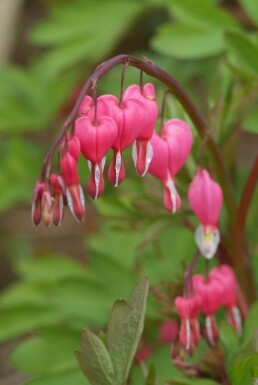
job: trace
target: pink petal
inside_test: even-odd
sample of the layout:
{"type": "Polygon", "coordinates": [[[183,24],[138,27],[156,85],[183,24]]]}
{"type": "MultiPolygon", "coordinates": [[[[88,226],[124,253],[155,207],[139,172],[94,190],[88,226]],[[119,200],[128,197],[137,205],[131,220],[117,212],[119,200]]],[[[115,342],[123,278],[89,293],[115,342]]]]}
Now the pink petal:
{"type": "Polygon", "coordinates": [[[164,126],[162,130],[162,134],[166,139],[168,145],[169,153],[169,169],[171,176],[175,176],[184,164],[191,150],[192,144],[192,133],[190,127],[183,121],[179,119],[172,119],[167,121],[164,126]]]}
{"type": "Polygon", "coordinates": [[[154,133],[150,142],[152,146],[153,150],[153,157],[151,162],[149,166],[148,172],[153,175],[153,176],[162,180],[166,180],[168,176],[168,147],[166,141],[162,138],[155,132],[154,133]]]}
{"type": "Polygon", "coordinates": [[[68,153],[66,153],[62,159],[60,164],[63,174],[64,181],[66,186],[74,185],[78,185],[79,183],[79,177],[77,169],[77,163],[73,156],[68,153]]]}
{"type": "Polygon", "coordinates": [[[79,138],[81,146],[81,150],[84,156],[89,160],[94,163],[99,163],[106,154],[114,142],[116,138],[117,134],[117,127],[115,122],[112,118],[108,117],[99,117],[98,120],[97,127],[92,123],[89,117],[84,116],[79,118],[75,122],[75,135],[79,138]]]}
{"type": "Polygon", "coordinates": [[[197,173],[190,186],[188,193],[188,199],[191,207],[197,217],[203,226],[212,226],[217,227],[218,222],[223,199],[222,191],[220,187],[210,176],[207,170],[203,169],[199,166],[197,173]]]}
{"type": "Polygon", "coordinates": [[[87,115],[91,108],[92,108],[93,104],[92,99],[89,95],[85,95],[83,100],[79,108],[79,115],[87,115]]]}

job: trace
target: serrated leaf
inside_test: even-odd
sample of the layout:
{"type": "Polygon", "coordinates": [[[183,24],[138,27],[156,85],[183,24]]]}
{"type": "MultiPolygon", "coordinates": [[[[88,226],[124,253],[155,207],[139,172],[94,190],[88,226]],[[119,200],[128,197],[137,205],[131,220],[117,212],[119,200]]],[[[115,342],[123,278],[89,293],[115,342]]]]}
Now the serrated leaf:
{"type": "Polygon", "coordinates": [[[229,53],[229,57],[233,57],[234,60],[239,67],[245,72],[252,75],[257,76],[258,72],[258,47],[244,34],[237,33],[233,32],[227,32],[225,35],[225,40],[229,53]]]}
{"type": "Polygon", "coordinates": [[[204,28],[190,25],[173,23],[166,23],[161,26],[156,35],[152,40],[151,43],[153,47],[157,52],[174,57],[178,59],[187,60],[193,60],[205,58],[217,55],[223,53],[224,49],[223,33],[218,30],[208,30],[204,28]]]}
{"type": "Polygon", "coordinates": [[[124,300],[119,300],[114,303],[110,316],[108,325],[107,340],[108,349],[113,363],[118,385],[122,385],[126,383],[129,373],[138,345],[144,326],[144,322],[147,298],[148,288],[149,284],[147,278],[144,278],[134,289],[131,294],[128,305],[124,300]]]}
{"type": "Polygon", "coordinates": [[[174,16],[183,23],[193,25],[200,26],[204,26],[210,29],[223,29],[234,28],[238,27],[237,21],[233,17],[231,14],[207,0],[169,0],[169,8],[174,16]]]}
{"type": "Polygon", "coordinates": [[[80,366],[82,370],[92,385],[114,385],[115,382],[114,377],[114,370],[112,362],[109,353],[106,348],[102,340],[97,336],[89,330],[84,330],[81,339],[81,352],[76,351],[76,356],[80,366]]]}

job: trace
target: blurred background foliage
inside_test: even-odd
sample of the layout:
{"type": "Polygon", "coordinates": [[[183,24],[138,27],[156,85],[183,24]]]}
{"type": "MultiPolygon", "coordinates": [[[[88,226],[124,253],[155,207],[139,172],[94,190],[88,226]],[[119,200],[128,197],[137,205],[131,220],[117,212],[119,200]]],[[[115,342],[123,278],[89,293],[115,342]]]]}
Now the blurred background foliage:
{"type": "MultiPolygon", "coordinates": [[[[150,59],[176,77],[187,90],[205,118],[221,148],[226,165],[231,174],[237,200],[239,198],[251,164],[257,152],[258,138],[258,2],[250,0],[229,1],[209,0],[51,0],[17,0],[18,17],[10,22],[9,28],[15,35],[9,54],[3,58],[0,70],[0,140],[1,161],[0,184],[0,217],[1,286],[4,290],[0,297],[0,334],[2,362],[0,366],[0,384],[62,385],[87,384],[77,365],[73,352],[79,345],[79,337],[83,326],[97,330],[106,325],[108,312],[114,299],[118,297],[127,298],[132,287],[144,274],[148,274],[151,285],[158,285],[160,281],[177,282],[182,275],[183,267],[193,255],[195,248],[188,221],[193,219],[187,208],[186,191],[199,160],[200,141],[193,128],[195,139],[194,150],[177,183],[183,199],[183,212],[173,217],[163,209],[161,186],[148,175],[143,181],[135,175],[129,153],[127,159],[127,178],[118,191],[107,185],[104,196],[96,204],[87,199],[86,220],[84,224],[76,224],[67,211],[62,228],[55,229],[33,228],[29,218],[31,194],[45,154],[70,110],[84,81],[98,64],[116,54],[125,53],[150,59]],[[11,364],[6,360],[10,352],[11,364]]],[[[169,347],[158,344],[158,329],[161,321],[174,314],[162,314],[153,296],[149,297],[145,340],[157,346],[150,360],[157,367],[158,383],[215,385],[216,373],[206,373],[206,379],[190,380],[172,366],[169,357],[169,347]]],[[[258,315],[257,306],[252,311],[242,341],[238,342],[222,322],[222,341],[228,364],[228,373],[234,385],[247,384],[256,369],[254,363],[257,358],[257,341],[246,348],[258,315]]],[[[256,230],[257,226],[258,194],[256,190],[248,220],[248,247],[258,274],[256,230]]],[[[119,94],[121,68],[114,70],[99,83],[98,91],[119,94]]],[[[174,98],[168,96],[166,117],[187,117],[174,98]]],[[[143,372],[137,367],[133,372],[131,384],[144,384],[143,372]]],[[[126,84],[139,81],[139,73],[134,69],[127,69],[126,84]]],[[[200,362],[207,353],[207,346],[201,346],[197,354],[200,362]]],[[[81,161],[82,183],[86,182],[86,163],[81,161]]],[[[227,218],[223,212],[222,229],[227,233],[227,218]]],[[[212,162],[208,154],[205,159],[206,166],[212,170],[212,162]]],[[[157,84],[158,99],[161,103],[163,89],[157,84]]]]}

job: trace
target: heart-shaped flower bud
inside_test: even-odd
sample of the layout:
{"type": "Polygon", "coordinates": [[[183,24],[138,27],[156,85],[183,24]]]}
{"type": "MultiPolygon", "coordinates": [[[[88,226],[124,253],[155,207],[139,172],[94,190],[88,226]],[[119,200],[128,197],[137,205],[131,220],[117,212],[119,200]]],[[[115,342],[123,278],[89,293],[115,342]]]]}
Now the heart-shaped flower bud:
{"type": "Polygon", "coordinates": [[[64,204],[66,200],[65,191],[65,183],[62,176],[58,174],[52,174],[50,178],[50,183],[53,188],[54,192],[54,199],[52,213],[53,218],[53,222],[56,226],[60,226],[64,216],[64,204]]]}
{"type": "Polygon", "coordinates": [[[149,173],[161,180],[164,188],[164,206],[170,211],[174,213],[180,209],[181,201],[175,186],[175,174],[181,169],[187,158],[190,152],[192,144],[192,135],[190,127],[184,122],[178,119],[170,119],[163,127],[160,136],[155,131],[152,137],[151,142],[153,149],[153,157],[149,169],[149,173]]]}
{"type": "Polygon", "coordinates": [[[51,195],[49,191],[48,190],[44,190],[42,194],[42,203],[41,201],[42,209],[42,215],[44,223],[47,227],[50,227],[52,223],[52,213],[53,203],[51,195]]]}
{"type": "Polygon", "coordinates": [[[166,140],[168,147],[169,161],[168,163],[170,175],[173,177],[178,173],[183,166],[187,159],[191,150],[192,146],[192,133],[190,128],[187,123],[182,120],[178,119],[171,119],[164,124],[161,132],[161,136],[166,140]]]}
{"type": "Polygon", "coordinates": [[[31,215],[32,221],[35,226],[39,224],[41,220],[42,216],[42,203],[41,205],[42,200],[42,196],[43,192],[45,189],[45,184],[41,179],[36,182],[33,194],[32,203],[32,211],[31,215]]]}
{"type": "Polygon", "coordinates": [[[62,142],[60,146],[60,151],[63,157],[66,153],[67,152],[74,157],[76,161],[78,160],[80,153],[80,143],[79,139],[75,136],[72,136],[68,133],[65,138],[62,142]]]}
{"type": "Polygon", "coordinates": [[[116,123],[111,117],[105,116],[99,117],[96,125],[91,121],[90,117],[86,116],[82,116],[75,121],[75,134],[78,138],[80,142],[81,147],[81,151],[85,158],[89,160],[93,163],[98,163],[104,158],[116,139],[117,133],[118,132],[116,123]]]}
{"type": "Polygon", "coordinates": [[[229,322],[230,322],[236,331],[238,335],[242,335],[242,323],[241,316],[239,310],[237,306],[237,282],[236,277],[233,270],[229,265],[224,264],[217,268],[214,268],[210,271],[209,276],[214,278],[218,280],[222,285],[224,289],[224,292],[222,300],[222,305],[227,308],[229,322]]]}
{"type": "Polygon", "coordinates": [[[81,104],[80,103],[79,111],[79,115],[87,115],[93,106],[92,98],[88,95],[85,95],[81,104]]]}
{"type": "Polygon", "coordinates": [[[201,167],[198,167],[197,173],[192,182],[189,189],[188,194],[188,198],[190,205],[196,216],[204,227],[217,227],[223,199],[223,194],[220,186],[210,177],[209,172],[201,167]]]}
{"type": "Polygon", "coordinates": [[[61,167],[66,187],[66,195],[69,207],[71,211],[74,216],[78,221],[82,221],[84,218],[85,210],[84,205],[85,207],[85,202],[83,193],[82,189],[80,185],[78,173],[77,168],[77,163],[74,157],[67,152],[63,157],[61,161],[61,167]]]}
{"type": "Polygon", "coordinates": [[[223,287],[220,282],[212,277],[208,277],[207,279],[201,275],[197,274],[192,277],[192,283],[194,292],[200,296],[202,300],[201,309],[206,316],[205,324],[206,336],[209,342],[213,347],[218,339],[218,332],[214,315],[218,308],[222,305],[224,292],[223,287]]]}
{"type": "Polygon", "coordinates": [[[135,97],[142,101],[145,105],[147,110],[147,118],[146,123],[141,132],[140,132],[133,145],[133,153],[132,153],[134,162],[137,172],[140,176],[144,176],[146,173],[152,159],[153,153],[152,147],[150,143],[150,140],[153,134],[155,125],[158,115],[158,106],[156,101],[155,90],[153,83],[148,83],[144,85],[143,89],[138,85],[130,85],[126,90],[124,94],[124,100],[131,97],[135,97]]]}
{"type": "Polygon", "coordinates": [[[107,116],[100,116],[96,125],[92,123],[92,122],[88,116],[83,116],[76,120],[75,125],[75,133],[79,139],[81,144],[81,150],[84,156],[91,162],[90,171],[91,171],[90,180],[87,187],[90,196],[96,199],[103,193],[104,189],[103,168],[104,170],[105,157],[109,149],[110,149],[116,138],[118,130],[115,121],[111,118],[107,116]]]}
{"type": "Polygon", "coordinates": [[[112,147],[114,154],[113,160],[109,168],[108,179],[114,186],[118,186],[124,178],[123,156],[122,154],[124,149],[132,144],[146,124],[148,112],[144,102],[134,97],[123,99],[123,107],[120,107],[118,99],[112,95],[102,95],[98,100],[97,114],[111,114],[117,125],[118,129],[118,133],[112,147]]]}
{"type": "Polygon", "coordinates": [[[179,339],[181,344],[187,352],[191,355],[193,354],[196,346],[199,342],[200,338],[199,325],[198,318],[201,307],[201,297],[197,294],[195,294],[191,297],[176,297],[175,302],[175,307],[177,308],[181,321],[179,336],[179,339]]]}
{"type": "Polygon", "coordinates": [[[199,167],[197,173],[190,186],[188,193],[188,199],[191,207],[202,226],[197,229],[195,235],[196,242],[202,254],[209,259],[215,255],[220,239],[220,235],[217,227],[223,199],[223,196],[221,188],[210,176],[207,170],[199,167]]]}

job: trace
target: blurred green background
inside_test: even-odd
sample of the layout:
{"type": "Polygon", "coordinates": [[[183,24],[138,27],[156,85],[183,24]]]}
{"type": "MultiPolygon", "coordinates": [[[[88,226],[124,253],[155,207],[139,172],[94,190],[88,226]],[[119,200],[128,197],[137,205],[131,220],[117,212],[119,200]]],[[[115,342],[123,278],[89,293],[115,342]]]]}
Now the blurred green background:
{"type": "MultiPolygon", "coordinates": [[[[173,217],[163,209],[161,186],[148,175],[144,180],[137,177],[128,151],[126,163],[127,179],[117,191],[107,185],[102,200],[93,203],[86,196],[86,218],[83,224],[76,223],[67,210],[61,228],[33,227],[30,220],[30,202],[35,182],[39,176],[45,154],[58,133],[73,104],[83,82],[99,63],[117,54],[124,53],[151,59],[178,79],[189,93],[205,118],[221,148],[226,165],[230,172],[237,201],[258,148],[258,2],[250,0],[231,1],[207,0],[41,0],[1,0],[0,5],[0,194],[0,286],[3,292],[0,298],[0,385],[11,385],[29,383],[36,385],[54,385],[87,384],[78,367],[72,351],[79,345],[80,330],[84,327],[98,328],[104,326],[113,300],[118,297],[127,298],[134,283],[147,273],[153,286],[161,281],[174,281],[182,275],[183,266],[193,255],[195,246],[192,235],[185,224],[185,219],[193,220],[187,208],[186,191],[198,163],[200,140],[193,129],[195,140],[193,153],[177,181],[183,204],[182,214],[173,217]]],[[[248,220],[248,249],[257,267],[257,221],[258,195],[257,191],[248,220]]],[[[183,375],[170,366],[168,347],[161,347],[155,353],[154,362],[161,367],[159,381],[183,375]]],[[[151,325],[147,331],[149,340],[156,340],[158,323],[169,315],[161,315],[152,297],[149,302],[148,319],[151,325]]],[[[98,88],[98,92],[119,93],[121,67],[102,79],[98,88]]],[[[175,100],[169,97],[165,116],[188,118],[175,100]]],[[[126,84],[139,81],[139,73],[134,68],[126,71],[126,84]]],[[[82,185],[85,186],[87,178],[86,163],[82,160],[80,165],[82,185]]],[[[164,89],[156,82],[159,104],[164,89]]],[[[227,217],[223,211],[222,229],[227,232],[227,217]]],[[[213,169],[212,161],[207,154],[205,161],[206,167],[213,169]]],[[[142,381],[136,376],[135,383],[142,381]]]]}

